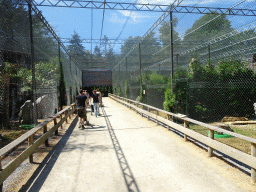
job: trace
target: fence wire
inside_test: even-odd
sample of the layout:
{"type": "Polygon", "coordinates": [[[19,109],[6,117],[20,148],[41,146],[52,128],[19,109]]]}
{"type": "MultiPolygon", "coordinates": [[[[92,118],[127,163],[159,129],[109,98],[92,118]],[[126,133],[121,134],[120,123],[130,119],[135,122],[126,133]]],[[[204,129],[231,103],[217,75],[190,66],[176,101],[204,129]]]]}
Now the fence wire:
{"type": "Polygon", "coordinates": [[[1,71],[0,78],[0,125],[2,129],[14,128],[13,123],[17,128],[21,125],[27,125],[36,124],[38,119],[43,119],[59,111],[62,107],[74,102],[74,98],[81,86],[81,72],[60,43],[49,30],[44,23],[32,9],[30,21],[30,15],[29,6],[16,4],[20,1],[9,1],[5,0],[0,2],[0,53],[1,57],[0,64],[1,71]]]}
{"type": "MultiPolygon", "coordinates": [[[[140,36],[133,38],[129,38],[121,49],[122,54],[127,56],[113,69],[113,90],[118,95],[133,99],[137,99],[144,103],[158,107],[172,112],[185,114],[194,119],[206,122],[220,121],[223,117],[228,116],[255,118],[255,113],[253,104],[256,103],[255,85],[256,83],[256,34],[255,30],[256,24],[256,20],[254,16],[247,16],[231,15],[227,12],[223,14],[214,12],[205,14],[179,13],[172,13],[172,17],[168,17],[142,41],[128,54],[132,45],[127,44],[136,38],[139,40],[140,36]]],[[[230,7],[230,11],[234,8],[247,10],[249,7],[252,11],[256,9],[256,3],[253,1],[234,1],[230,7]]],[[[201,1],[195,1],[194,6],[199,6],[201,1]]],[[[221,1],[217,2],[221,5],[221,1]]]]}
{"type": "MultiPolygon", "coordinates": [[[[0,3],[0,128],[1,132],[0,143],[2,147],[17,135],[33,127],[48,117],[53,115],[59,111],[65,106],[69,105],[74,102],[75,98],[81,85],[82,74],[76,65],[60,42],[42,19],[34,9],[30,9],[25,0],[22,6],[19,0],[2,0],[0,3]]],[[[12,188],[8,187],[10,182],[17,179],[15,172],[13,177],[12,174],[4,184],[4,191],[12,191],[12,188]]],[[[3,168],[11,155],[20,153],[21,147],[17,147],[17,151],[14,151],[5,157],[2,161],[3,168]]],[[[20,167],[23,169],[26,163],[20,167]]]]}

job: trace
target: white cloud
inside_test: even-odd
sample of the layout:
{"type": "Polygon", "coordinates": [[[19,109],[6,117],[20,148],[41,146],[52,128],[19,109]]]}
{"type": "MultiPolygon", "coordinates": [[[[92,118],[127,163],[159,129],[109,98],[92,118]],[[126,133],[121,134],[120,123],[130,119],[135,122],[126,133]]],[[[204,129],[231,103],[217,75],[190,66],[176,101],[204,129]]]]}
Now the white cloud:
{"type": "Polygon", "coordinates": [[[125,11],[119,10],[120,13],[122,13],[122,15],[126,17],[130,17],[132,21],[133,24],[138,23],[140,23],[144,21],[144,19],[149,18],[153,18],[156,16],[151,16],[153,15],[145,12],[144,13],[138,12],[125,11]]]}
{"type": "Polygon", "coordinates": [[[118,15],[119,14],[115,13],[110,14],[112,15],[110,19],[109,20],[110,22],[115,23],[124,24],[126,20],[127,19],[118,17],[118,15]]]}

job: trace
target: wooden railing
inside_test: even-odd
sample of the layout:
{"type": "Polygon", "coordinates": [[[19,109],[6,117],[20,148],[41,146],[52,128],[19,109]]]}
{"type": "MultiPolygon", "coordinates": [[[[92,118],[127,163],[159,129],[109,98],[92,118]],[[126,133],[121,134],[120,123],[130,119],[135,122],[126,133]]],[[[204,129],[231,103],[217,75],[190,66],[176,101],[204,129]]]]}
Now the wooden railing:
{"type": "Polygon", "coordinates": [[[2,190],[2,186],[4,181],[15,171],[15,169],[19,167],[22,162],[28,158],[29,158],[29,162],[32,163],[33,161],[33,152],[44,142],[47,147],[48,145],[48,139],[55,131],[55,135],[58,135],[58,128],[61,127],[64,122],[64,121],[68,122],[68,118],[71,118],[71,116],[74,112],[76,107],[75,104],[70,105],[72,106],[67,107],[53,116],[47,119],[18,138],[4,147],[0,149],[0,166],[1,170],[0,175],[0,191],[2,190]],[[10,151],[15,148],[26,140],[28,140],[28,147],[19,155],[13,160],[9,163],[3,168],[2,169],[1,163],[1,160],[4,155],[10,151]],[[37,140],[33,141],[33,136],[35,133],[39,131],[39,130],[43,130],[43,135],[39,138],[37,140]],[[54,125],[48,129],[48,124],[53,121],[54,125]],[[59,123],[58,121],[57,123],[57,118],[59,118],[60,117],[59,123]]]}
{"type": "Polygon", "coordinates": [[[251,178],[254,183],[256,183],[256,139],[239,134],[226,130],[220,128],[216,126],[211,125],[189,118],[185,115],[172,113],[161,109],[132,100],[114,95],[109,93],[109,97],[119,102],[136,111],[142,115],[147,116],[148,119],[153,118],[151,119],[156,119],[157,123],[160,121],[168,126],[168,128],[171,127],[183,133],[184,135],[184,139],[186,142],[188,136],[208,146],[208,156],[211,157],[213,156],[213,149],[217,150],[245,164],[251,167],[251,178]],[[248,154],[215,140],[214,139],[214,131],[221,132],[228,134],[233,136],[247,141],[251,143],[251,155],[248,154]],[[188,122],[205,127],[209,129],[209,137],[205,136],[187,128],[188,122]],[[168,119],[162,117],[157,114],[160,112],[165,113],[169,117],[174,117],[184,121],[184,127],[168,119]],[[156,111],[156,114],[149,112],[152,110],[156,111]]]}

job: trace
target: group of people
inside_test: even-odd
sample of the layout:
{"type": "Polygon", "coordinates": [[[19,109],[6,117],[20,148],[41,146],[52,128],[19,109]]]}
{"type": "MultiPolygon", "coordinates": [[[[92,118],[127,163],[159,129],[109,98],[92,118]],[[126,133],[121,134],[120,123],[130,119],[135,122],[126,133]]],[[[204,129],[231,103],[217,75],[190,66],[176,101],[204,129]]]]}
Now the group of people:
{"type": "Polygon", "coordinates": [[[90,105],[90,103],[93,103],[93,105],[91,104],[93,107],[96,118],[99,114],[100,116],[99,110],[99,106],[102,106],[102,95],[99,89],[94,90],[93,89],[91,97],[90,95],[87,91],[87,90],[80,89],[79,94],[80,95],[76,96],[77,109],[80,120],[79,128],[83,128],[84,126],[85,121],[88,126],[89,124],[89,122],[87,118],[86,110],[90,105]]]}

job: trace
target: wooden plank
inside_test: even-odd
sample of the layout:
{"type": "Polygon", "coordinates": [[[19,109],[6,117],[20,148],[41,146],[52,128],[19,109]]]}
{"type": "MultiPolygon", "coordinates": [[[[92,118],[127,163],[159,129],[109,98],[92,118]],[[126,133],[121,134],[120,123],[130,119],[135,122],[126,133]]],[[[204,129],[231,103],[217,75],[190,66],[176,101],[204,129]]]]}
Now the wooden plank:
{"type": "Polygon", "coordinates": [[[58,117],[61,114],[66,111],[69,107],[66,107],[66,108],[59,112],[54,116],[50,118],[48,118],[43,122],[38,125],[27,132],[21,136],[4,147],[0,149],[0,156],[2,156],[6,153],[10,151],[21,143],[28,139],[30,135],[32,135],[34,134],[44,126],[46,125],[54,119],[58,117]]]}
{"type": "MultiPolygon", "coordinates": [[[[213,156],[213,148],[209,146],[208,147],[208,156],[211,157],[213,156]]],[[[209,132],[209,137],[210,139],[214,139],[214,131],[210,129],[209,132]]]]}
{"type": "Polygon", "coordinates": [[[139,104],[150,108],[156,110],[160,111],[169,115],[171,115],[180,119],[185,120],[188,122],[202,126],[210,129],[216,131],[225,133],[233,136],[256,144],[256,139],[246,136],[239,134],[226,130],[220,128],[216,126],[210,125],[196,120],[186,117],[185,117],[181,114],[176,114],[159,109],[158,108],[147,105],[140,103],[139,104]]]}
{"type": "Polygon", "coordinates": [[[194,131],[189,129],[185,128],[182,126],[170,121],[168,122],[164,119],[165,118],[159,117],[163,119],[160,121],[165,121],[165,123],[174,128],[203,143],[229,156],[250,166],[254,168],[256,168],[256,157],[252,157],[251,155],[247,154],[229,146],[219,142],[219,141],[214,140],[209,138],[194,131]]]}
{"type": "MultiPolygon", "coordinates": [[[[33,143],[33,135],[31,135],[28,139],[28,147],[32,145],[33,143]]],[[[32,163],[33,163],[33,154],[32,152],[29,156],[29,162],[32,163]]]]}
{"type": "Polygon", "coordinates": [[[17,157],[6,166],[3,171],[0,172],[0,184],[3,183],[4,180],[11,175],[14,170],[26,159],[37,149],[40,145],[56,131],[56,129],[58,129],[68,116],[66,116],[54,126],[46,133],[43,135],[38,139],[29,147],[25,150],[17,157]]]}
{"type": "Polygon", "coordinates": [[[75,111],[75,109],[71,111],[62,119],[46,133],[39,138],[31,145],[25,150],[17,157],[6,166],[0,173],[0,184],[2,184],[6,178],[8,178],[17,167],[35,151],[43,142],[47,139],[61,126],[68,116],[69,115],[75,111]]]}
{"type": "MultiPolygon", "coordinates": [[[[240,151],[236,149],[219,142],[215,140],[211,139],[192,130],[185,128],[182,126],[168,120],[162,117],[158,116],[157,118],[162,122],[176,129],[193,138],[217,150],[224,153],[237,160],[246,164],[255,169],[256,169],[256,157],[254,157],[250,155],[240,151]]],[[[242,135],[238,134],[232,134],[240,137],[238,138],[242,138],[246,140],[250,140],[254,142],[251,143],[255,143],[256,140],[248,137],[243,137],[242,135]]],[[[215,130],[215,129],[217,127],[206,124],[209,129],[209,126],[211,130],[215,130]]],[[[134,108],[142,113],[142,109],[136,107],[134,108]]],[[[143,110],[145,114],[150,115],[147,110],[143,110]]],[[[187,118],[182,118],[184,119],[190,122],[191,122],[191,119],[187,118]]],[[[222,129],[217,128],[216,130],[221,130],[222,132],[222,129]]],[[[195,124],[197,124],[197,120],[195,124]]]]}
{"type": "MultiPolygon", "coordinates": [[[[251,143],[251,156],[256,157],[256,144],[255,143],[251,143]]],[[[256,183],[256,169],[252,167],[251,170],[251,178],[254,183],[256,183]]]]}

